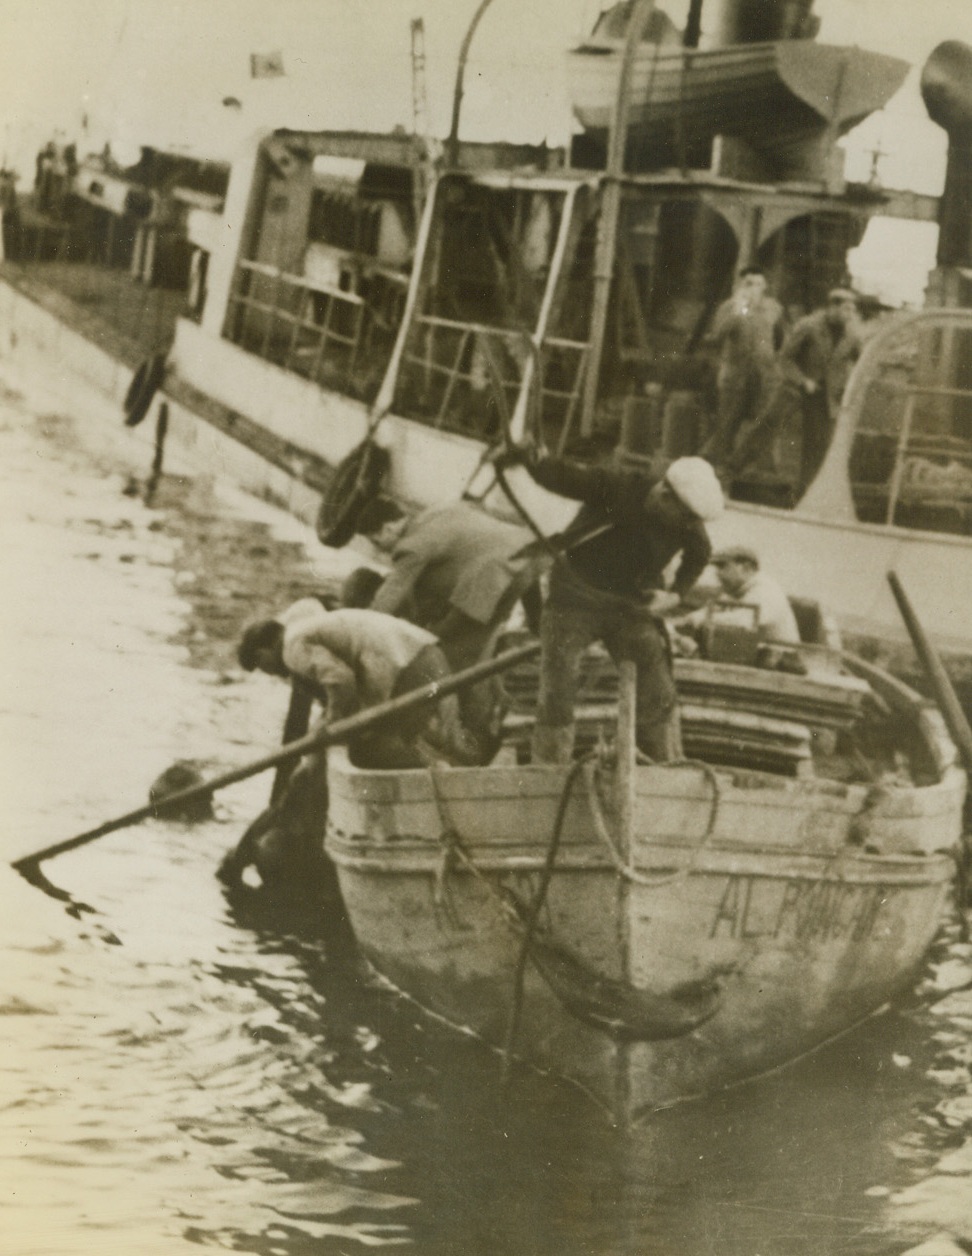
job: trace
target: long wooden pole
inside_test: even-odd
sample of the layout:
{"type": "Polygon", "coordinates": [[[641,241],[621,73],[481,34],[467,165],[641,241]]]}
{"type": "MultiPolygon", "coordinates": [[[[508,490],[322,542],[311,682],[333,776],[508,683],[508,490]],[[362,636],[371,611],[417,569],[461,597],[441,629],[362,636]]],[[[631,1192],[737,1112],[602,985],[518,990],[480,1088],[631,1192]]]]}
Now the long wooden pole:
{"type": "MultiPolygon", "coordinates": [[[[290,698],[281,739],[282,745],[286,746],[307,733],[314,697],[313,693],[309,686],[297,677],[292,682],[290,698]]],[[[278,802],[283,795],[292,774],[292,763],[278,765],[270,795],[270,805],[278,802]]]]}
{"type": "Polygon", "coordinates": [[[618,832],[617,841],[621,857],[627,864],[630,860],[633,843],[634,801],[636,778],[636,701],[637,679],[635,662],[624,658],[619,665],[619,686],[616,753],[617,763],[617,798],[618,832]]]}
{"type": "Polygon", "coordinates": [[[226,772],[210,780],[134,809],[83,833],[51,845],[12,862],[12,867],[30,880],[34,877],[40,864],[56,856],[85,845],[107,834],[178,808],[186,802],[208,796],[218,790],[315,750],[346,741],[355,735],[422,705],[431,703],[534,657],[540,650],[540,642],[531,642],[464,670],[319,729],[261,758],[226,772]]]}
{"type": "Polygon", "coordinates": [[[627,137],[631,73],[636,51],[654,7],[654,0],[635,0],[628,22],[611,122],[595,259],[590,341],[585,368],[583,404],[581,414],[581,431],[588,436],[593,426],[617,246],[617,236],[622,196],[622,180],[627,137]]]}
{"type": "Polygon", "coordinates": [[[492,0],[481,0],[472,18],[464,36],[459,53],[456,79],[454,87],[452,113],[450,131],[445,148],[446,164],[452,168],[458,166],[459,150],[459,128],[462,102],[464,91],[464,76],[471,44],[479,23],[492,0]]]}
{"type": "Polygon", "coordinates": [[[889,570],[887,578],[920,662],[934,691],[936,700],[967,772],[972,776],[972,729],[959,701],[951,681],[938,653],[926,633],[896,573],[889,570]]]}

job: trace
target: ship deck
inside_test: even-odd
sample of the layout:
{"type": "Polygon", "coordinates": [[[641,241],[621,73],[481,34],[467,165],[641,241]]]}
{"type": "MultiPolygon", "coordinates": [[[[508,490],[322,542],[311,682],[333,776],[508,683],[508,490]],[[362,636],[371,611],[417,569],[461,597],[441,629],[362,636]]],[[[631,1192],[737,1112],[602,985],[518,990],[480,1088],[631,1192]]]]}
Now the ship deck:
{"type": "Polygon", "coordinates": [[[80,261],[32,260],[0,263],[0,279],[4,280],[58,317],[72,328],[127,365],[134,367],[155,351],[167,347],[174,337],[176,320],[186,312],[185,292],[146,285],[135,281],[128,271],[80,261]]]}

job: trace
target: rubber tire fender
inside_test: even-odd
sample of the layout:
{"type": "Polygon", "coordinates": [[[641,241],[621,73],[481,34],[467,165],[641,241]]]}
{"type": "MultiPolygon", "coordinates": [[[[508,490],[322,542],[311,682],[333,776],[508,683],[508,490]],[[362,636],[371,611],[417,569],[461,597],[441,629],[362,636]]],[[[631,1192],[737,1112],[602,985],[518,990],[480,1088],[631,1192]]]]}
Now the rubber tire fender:
{"type": "Polygon", "coordinates": [[[339,548],[347,544],[355,534],[357,522],[365,506],[376,498],[390,469],[391,460],[390,452],[370,439],[366,439],[352,450],[337,466],[332,480],[323,496],[316,522],[316,533],[320,541],[327,546],[339,548]]]}
{"type": "Polygon", "coordinates": [[[133,376],[123,402],[124,420],[126,427],[137,427],[146,416],[156,393],[164,380],[166,365],[166,353],[156,353],[142,362],[133,376]]]}

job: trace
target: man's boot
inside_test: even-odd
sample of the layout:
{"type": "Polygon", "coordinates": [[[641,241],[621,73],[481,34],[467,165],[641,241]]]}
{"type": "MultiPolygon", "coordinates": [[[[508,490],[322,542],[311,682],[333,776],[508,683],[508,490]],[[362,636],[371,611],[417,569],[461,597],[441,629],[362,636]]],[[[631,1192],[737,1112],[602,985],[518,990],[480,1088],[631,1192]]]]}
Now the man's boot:
{"type": "Polygon", "coordinates": [[[575,731],[573,723],[561,726],[554,726],[536,723],[532,743],[532,763],[560,764],[569,763],[572,759],[575,731]]]}
{"type": "Polygon", "coordinates": [[[637,729],[637,745],[639,750],[655,762],[659,763],[676,761],[684,758],[679,708],[676,706],[667,718],[637,729]]]}

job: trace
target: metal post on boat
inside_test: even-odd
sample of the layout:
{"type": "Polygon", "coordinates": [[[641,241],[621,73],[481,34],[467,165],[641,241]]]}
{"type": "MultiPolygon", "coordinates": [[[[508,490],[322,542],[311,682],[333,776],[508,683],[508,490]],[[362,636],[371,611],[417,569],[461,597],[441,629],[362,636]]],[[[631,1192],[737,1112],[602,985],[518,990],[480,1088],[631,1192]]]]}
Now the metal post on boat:
{"type": "Polygon", "coordinates": [[[433,239],[433,225],[436,217],[440,180],[434,177],[427,192],[421,218],[419,223],[411,274],[408,284],[404,308],[395,341],[378,394],[372,407],[369,418],[369,430],[372,434],[378,421],[391,409],[405,348],[419,302],[420,292],[425,290],[423,279],[427,255],[433,239]]]}
{"type": "MultiPolygon", "coordinates": [[[[619,664],[618,712],[616,734],[616,811],[617,817],[615,843],[622,866],[628,868],[632,866],[636,775],[636,709],[637,671],[635,661],[623,658],[619,664]]],[[[621,980],[631,984],[630,881],[623,875],[619,875],[615,889],[617,938],[621,980]]],[[[619,1041],[615,1046],[613,1116],[619,1129],[626,1127],[630,1110],[630,1072],[629,1045],[619,1041]]]]}
{"type": "Polygon", "coordinates": [[[637,48],[655,6],[654,0],[634,0],[627,27],[609,133],[604,186],[601,206],[595,262],[590,344],[587,360],[581,416],[581,432],[587,437],[593,430],[598,387],[614,268],[622,195],[621,180],[624,172],[628,122],[631,73],[637,48]]]}
{"type": "Polygon", "coordinates": [[[699,46],[701,34],[701,25],[702,11],[704,0],[690,0],[682,42],[683,47],[693,49],[699,46]]]}
{"type": "Polygon", "coordinates": [[[413,171],[413,202],[416,225],[420,222],[427,192],[432,180],[433,166],[430,156],[426,76],[425,31],[424,19],[420,16],[411,20],[412,101],[413,105],[413,138],[416,156],[416,161],[413,171]]]}
{"type": "Polygon", "coordinates": [[[634,806],[636,751],[636,666],[633,660],[623,658],[619,665],[619,683],[617,729],[616,735],[617,840],[618,849],[622,859],[627,865],[631,861],[634,806]]]}

